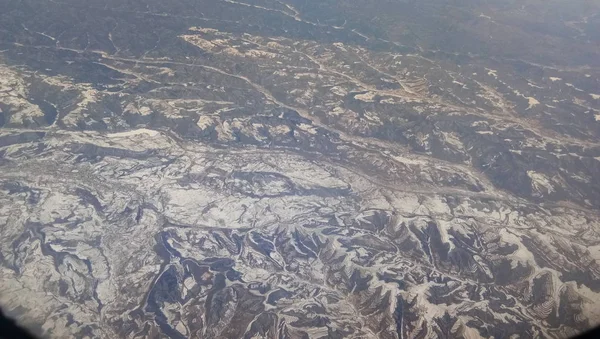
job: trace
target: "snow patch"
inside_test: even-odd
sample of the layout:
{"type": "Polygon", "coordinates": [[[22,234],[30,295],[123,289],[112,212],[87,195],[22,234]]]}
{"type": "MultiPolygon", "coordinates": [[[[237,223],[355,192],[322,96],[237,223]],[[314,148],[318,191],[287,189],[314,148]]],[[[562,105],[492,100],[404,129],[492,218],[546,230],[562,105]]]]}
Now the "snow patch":
{"type": "Polygon", "coordinates": [[[532,188],[538,192],[538,197],[545,193],[549,194],[555,191],[552,181],[544,174],[538,172],[532,171],[527,171],[527,173],[530,178],[532,182],[532,188]]]}
{"type": "Polygon", "coordinates": [[[159,134],[159,132],[153,130],[147,129],[142,128],[142,129],[133,130],[124,132],[115,133],[107,134],[107,137],[112,138],[117,138],[134,136],[142,134],[145,134],[150,136],[153,137],[159,134]]]}
{"type": "Polygon", "coordinates": [[[541,103],[538,100],[533,97],[525,97],[528,101],[529,106],[528,107],[527,109],[530,109],[535,106],[539,105],[541,103]]]}
{"type": "Polygon", "coordinates": [[[366,102],[372,102],[376,101],[374,99],[376,95],[376,93],[372,92],[366,92],[368,93],[359,94],[355,95],[354,98],[361,101],[366,102]]]}

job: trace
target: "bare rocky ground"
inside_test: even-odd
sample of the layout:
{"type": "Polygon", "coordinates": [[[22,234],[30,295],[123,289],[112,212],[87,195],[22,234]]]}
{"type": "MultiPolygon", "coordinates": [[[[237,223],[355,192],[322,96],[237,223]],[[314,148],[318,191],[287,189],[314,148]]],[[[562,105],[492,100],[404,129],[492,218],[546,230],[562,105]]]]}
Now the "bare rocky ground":
{"type": "Polygon", "coordinates": [[[309,1],[284,0],[105,1],[0,0],[0,149],[0,306],[38,335],[49,338],[516,338],[566,338],[600,323],[600,15],[598,2],[575,4],[565,1],[465,2],[309,1]]]}

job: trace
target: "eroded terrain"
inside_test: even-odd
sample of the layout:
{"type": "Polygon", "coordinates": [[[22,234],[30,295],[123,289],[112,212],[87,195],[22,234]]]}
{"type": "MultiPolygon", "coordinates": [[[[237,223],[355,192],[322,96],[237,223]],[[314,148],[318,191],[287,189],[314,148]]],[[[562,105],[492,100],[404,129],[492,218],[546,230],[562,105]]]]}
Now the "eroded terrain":
{"type": "Polygon", "coordinates": [[[560,1],[486,5],[473,1],[450,5],[433,0],[420,2],[388,2],[264,0],[134,1],[0,1],[0,135],[0,306],[35,333],[48,338],[443,338],[511,337],[566,338],[600,323],[600,35],[600,5],[592,1],[575,5],[560,1]]]}

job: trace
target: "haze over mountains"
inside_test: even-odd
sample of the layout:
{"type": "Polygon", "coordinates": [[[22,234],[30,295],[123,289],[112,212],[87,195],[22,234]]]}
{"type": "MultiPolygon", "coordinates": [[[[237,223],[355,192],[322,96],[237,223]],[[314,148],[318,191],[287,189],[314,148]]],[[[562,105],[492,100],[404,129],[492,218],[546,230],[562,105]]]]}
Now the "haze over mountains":
{"type": "Polygon", "coordinates": [[[0,0],[0,307],[35,334],[49,338],[567,338],[600,323],[600,3],[596,1],[281,0],[0,0]]]}

